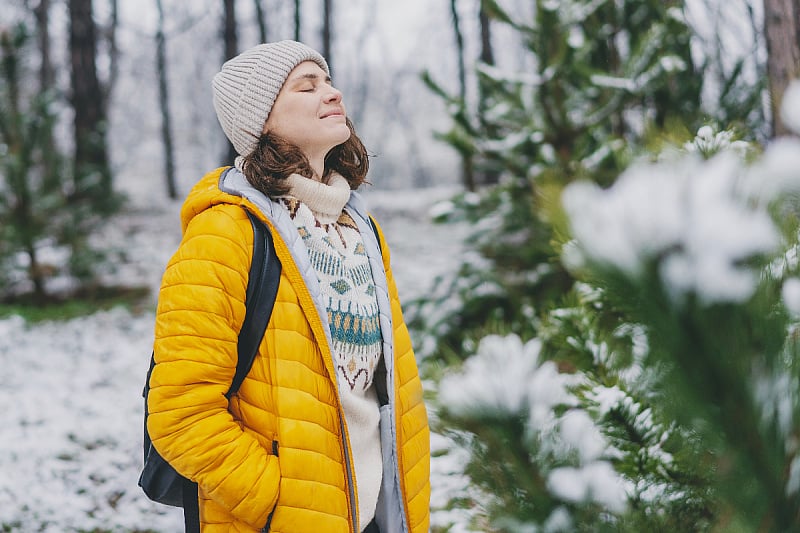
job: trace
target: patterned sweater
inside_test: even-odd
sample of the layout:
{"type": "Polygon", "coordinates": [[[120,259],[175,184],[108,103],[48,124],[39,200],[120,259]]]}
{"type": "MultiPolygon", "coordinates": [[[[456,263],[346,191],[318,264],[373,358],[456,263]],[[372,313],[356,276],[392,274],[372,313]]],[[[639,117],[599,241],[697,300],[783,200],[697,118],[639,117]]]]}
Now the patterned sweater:
{"type": "Polygon", "coordinates": [[[350,196],[350,184],[342,177],[335,174],[324,184],[295,174],[289,177],[290,191],[282,200],[306,245],[311,263],[315,269],[326,304],[341,398],[348,429],[358,492],[360,528],[364,528],[373,518],[382,479],[382,464],[379,427],[380,415],[373,377],[382,353],[382,342],[378,308],[372,274],[361,235],[355,222],[344,208],[350,196]]]}

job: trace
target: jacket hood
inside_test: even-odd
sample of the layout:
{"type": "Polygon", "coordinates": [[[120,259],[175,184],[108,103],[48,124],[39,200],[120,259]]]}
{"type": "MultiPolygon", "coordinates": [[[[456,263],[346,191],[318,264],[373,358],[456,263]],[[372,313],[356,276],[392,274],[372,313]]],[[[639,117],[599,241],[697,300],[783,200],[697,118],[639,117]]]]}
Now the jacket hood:
{"type": "Polygon", "coordinates": [[[223,191],[220,187],[220,181],[224,173],[233,167],[220,167],[205,175],[201,180],[196,183],[188,195],[180,211],[182,233],[186,231],[189,222],[198,214],[216,205],[223,204],[244,205],[249,211],[257,212],[252,204],[244,196],[235,194],[231,191],[223,191]]]}
{"type": "MultiPolygon", "coordinates": [[[[216,205],[223,204],[239,205],[251,212],[270,222],[274,220],[276,204],[255,188],[249,183],[241,172],[234,167],[227,166],[218,168],[210,172],[197,182],[188,195],[181,209],[181,220],[182,232],[186,231],[187,226],[194,216],[216,205]]],[[[352,214],[356,214],[366,221],[368,220],[365,202],[359,193],[352,190],[347,205],[352,214]]]]}

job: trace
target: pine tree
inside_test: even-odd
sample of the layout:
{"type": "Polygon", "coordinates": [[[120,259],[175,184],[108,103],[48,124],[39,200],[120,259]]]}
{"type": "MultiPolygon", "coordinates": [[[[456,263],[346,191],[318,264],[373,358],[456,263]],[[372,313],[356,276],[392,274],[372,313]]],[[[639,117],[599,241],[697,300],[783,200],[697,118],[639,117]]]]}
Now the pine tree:
{"type": "Polygon", "coordinates": [[[565,190],[564,202],[571,239],[564,245],[562,261],[579,280],[557,307],[539,319],[535,338],[524,342],[518,335],[484,337],[458,373],[449,373],[440,384],[439,401],[443,427],[472,451],[466,474],[484,491],[489,521],[497,531],[788,531],[800,528],[800,448],[797,443],[800,397],[797,332],[800,321],[800,267],[797,263],[800,179],[800,141],[772,145],[761,157],[732,139],[730,132],[715,134],[705,127],[693,144],[629,168],[606,190],[588,181],[576,182],[565,190]]]}
{"type": "Polygon", "coordinates": [[[28,31],[21,23],[14,28],[0,33],[0,46],[2,50],[2,71],[0,75],[0,165],[3,180],[0,184],[0,289],[4,300],[29,291],[22,280],[29,280],[35,302],[44,304],[48,298],[47,280],[58,275],[71,275],[81,283],[90,282],[104,256],[88,244],[88,238],[98,228],[98,221],[111,210],[105,209],[101,215],[91,200],[76,201],[69,161],[52,142],[57,117],[52,110],[54,101],[52,92],[40,90],[36,92],[27,91],[25,62],[28,31]],[[43,249],[51,252],[47,261],[42,258],[43,249]],[[66,258],[53,262],[53,255],[66,258]]]}
{"type": "Polygon", "coordinates": [[[495,1],[483,1],[484,10],[497,21],[518,31],[526,44],[527,63],[535,65],[535,71],[508,73],[499,68],[480,64],[477,70],[483,101],[474,113],[461,98],[448,95],[427,73],[424,80],[454,109],[452,129],[439,136],[463,155],[470,157],[478,171],[500,176],[501,185],[461,199],[455,216],[464,216],[479,228],[473,239],[481,260],[463,266],[456,280],[442,282],[438,293],[443,299],[458,293],[460,300],[456,314],[446,316],[439,325],[440,347],[460,352],[471,331],[496,323],[512,331],[525,331],[533,316],[545,310],[570,288],[573,278],[554,261],[552,225],[547,215],[564,185],[580,177],[587,177],[608,186],[655,132],[667,127],[696,130],[701,112],[702,75],[693,60],[690,47],[692,33],[682,13],[681,2],[656,0],[616,2],[573,0],[566,2],[537,1],[533,21],[517,21],[495,1]]]}
{"type": "Polygon", "coordinates": [[[790,271],[774,272],[781,242],[796,243],[797,222],[789,203],[765,204],[755,196],[720,186],[748,175],[773,176],[772,189],[800,163],[773,164],[776,151],[760,158],[755,147],[736,139],[756,139],[756,132],[711,129],[703,124],[753,125],[760,87],[748,87],[735,67],[721,84],[725,99],[708,110],[702,104],[704,62],[696,65],[690,48],[693,36],[680,2],[652,0],[537,2],[533,21],[521,22],[489,0],[483,9],[522,35],[533,72],[507,74],[499,67],[479,66],[481,113],[475,113],[426,75],[425,80],[453,109],[453,127],[439,137],[473,160],[477,168],[501,176],[501,185],[458,197],[442,219],[465,219],[475,224],[474,253],[454,277],[442,279],[433,296],[418,303],[413,325],[433,336],[431,356],[451,364],[439,386],[439,428],[471,451],[466,473],[480,491],[477,500],[495,531],[783,531],[797,528],[800,470],[793,422],[798,416],[795,326],[780,296],[793,286],[790,271]],[[670,227],[657,218],[672,199],[684,210],[700,192],[717,201],[695,206],[699,212],[684,225],[699,224],[721,249],[745,250],[725,263],[734,271],[731,278],[709,276],[708,283],[739,288],[738,298],[705,300],[693,286],[678,295],[659,277],[669,268],[676,277],[699,266],[664,259],[694,242],[679,242],[659,248],[655,244],[670,227]],[[652,174],[661,178],[662,188],[635,184],[626,203],[603,195],[631,183],[644,184],[652,174]],[[712,175],[679,195],[674,184],[712,175]],[[733,211],[748,223],[716,228],[733,211]],[[561,204],[564,189],[582,202],[561,204]],[[632,269],[609,268],[610,259],[632,269]],[[618,247],[604,254],[603,243],[618,247]]]}

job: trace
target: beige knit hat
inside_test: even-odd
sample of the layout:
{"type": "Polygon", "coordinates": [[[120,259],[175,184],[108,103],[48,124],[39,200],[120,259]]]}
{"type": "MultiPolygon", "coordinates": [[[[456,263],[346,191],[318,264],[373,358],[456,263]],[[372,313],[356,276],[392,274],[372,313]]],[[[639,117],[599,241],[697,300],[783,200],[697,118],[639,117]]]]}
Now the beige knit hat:
{"type": "Polygon", "coordinates": [[[247,156],[256,149],[265,123],[277,96],[290,72],[299,64],[309,60],[315,62],[329,75],[329,69],[326,61],[318,52],[299,42],[287,40],[257,45],[225,62],[220,71],[213,77],[213,103],[219,121],[225,134],[240,155],[247,156]]]}

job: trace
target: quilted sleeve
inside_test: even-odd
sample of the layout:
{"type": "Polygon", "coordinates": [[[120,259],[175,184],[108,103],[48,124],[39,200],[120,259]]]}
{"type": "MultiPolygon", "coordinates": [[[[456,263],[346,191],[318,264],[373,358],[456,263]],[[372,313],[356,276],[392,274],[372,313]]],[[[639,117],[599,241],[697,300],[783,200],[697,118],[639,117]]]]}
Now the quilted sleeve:
{"type": "Polygon", "coordinates": [[[264,526],[277,500],[280,474],[278,461],[233,419],[225,396],[236,370],[238,332],[245,313],[245,295],[252,250],[252,231],[249,220],[241,208],[234,206],[216,206],[195,216],[187,227],[182,243],[166,268],[159,296],[155,332],[155,364],[150,383],[148,429],[155,448],[181,474],[199,484],[204,493],[241,520],[257,529],[264,526]]]}

